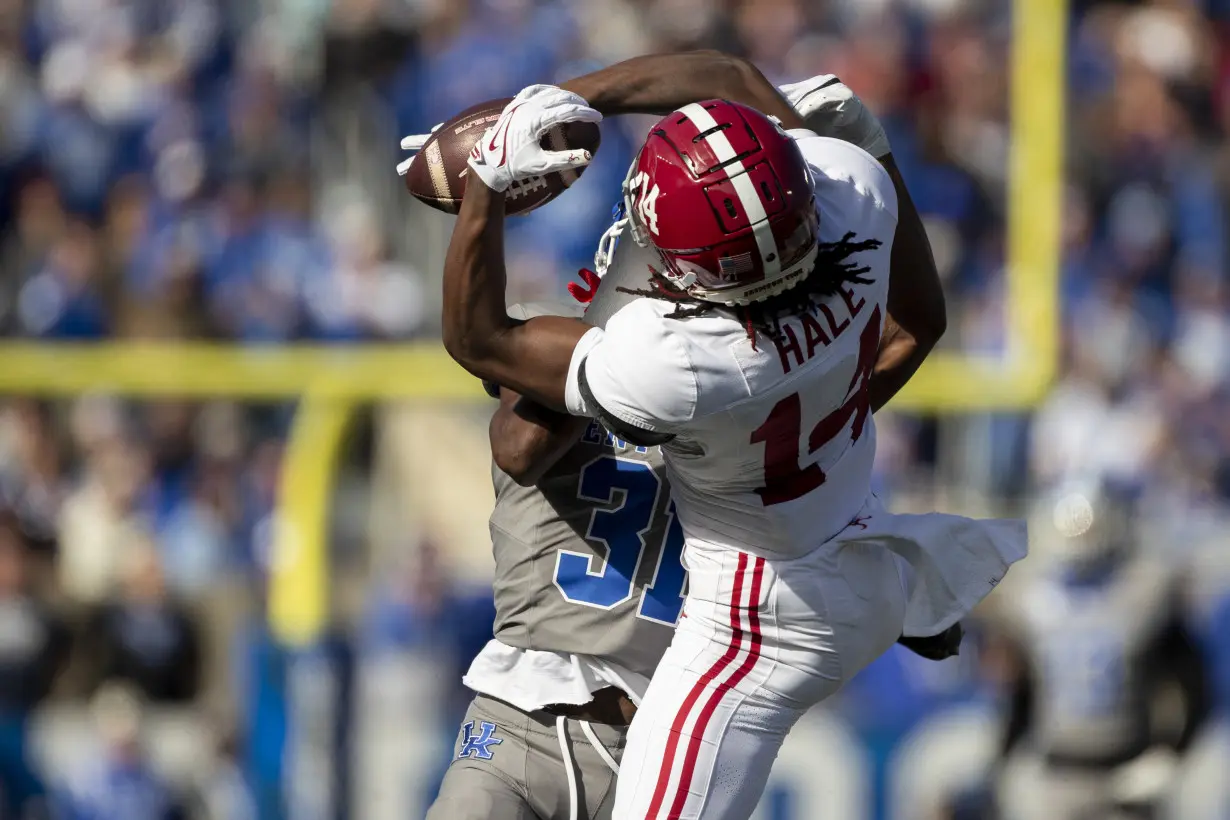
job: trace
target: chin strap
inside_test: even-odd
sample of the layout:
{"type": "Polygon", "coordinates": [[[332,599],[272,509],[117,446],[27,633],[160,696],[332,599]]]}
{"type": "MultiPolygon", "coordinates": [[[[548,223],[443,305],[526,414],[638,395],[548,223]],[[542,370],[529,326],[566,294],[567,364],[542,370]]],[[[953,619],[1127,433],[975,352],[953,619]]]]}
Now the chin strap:
{"type": "Polygon", "coordinates": [[[617,217],[613,223],[604,233],[600,239],[595,253],[594,262],[595,271],[600,278],[604,276],[612,263],[615,249],[622,233],[631,220],[627,217],[622,215],[622,209],[617,207],[617,217]]]}
{"type": "Polygon", "coordinates": [[[623,199],[616,207],[615,219],[624,219],[627,223],[627,231],[634,241],[641,247],[646,247],[650,245],[649,239],[642,227],[633,217],[636,205],[636,196],[640,182],[638,171],[640,152],[638,151],[631,164],[621,186],[623,199]]]}
{"type": "Polygon", "coordinates": [[[660,272],[661,276],[681,290],[687,292],[694,286],[697,280],[696,274],[692,272],[676,272],[664,266],[665,269],[660,272]]]}

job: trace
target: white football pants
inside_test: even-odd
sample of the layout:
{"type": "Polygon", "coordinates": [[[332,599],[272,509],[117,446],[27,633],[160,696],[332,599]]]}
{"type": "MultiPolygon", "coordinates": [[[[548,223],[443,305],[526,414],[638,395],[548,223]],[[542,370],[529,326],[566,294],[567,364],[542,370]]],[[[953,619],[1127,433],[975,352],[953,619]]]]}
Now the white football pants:
{"type": "Polygon", "coordinates": [[[879,544],[829,542],[806,556],[790,560],[768,560],[731,550],[688,546],[684,553],[690,583],[682,618],[673,641],[657,669],[629,733],[618,780],[613,820],[745,820],[756,807],[779,749],[787,733],[805,711],[829,696],[900,637],[906,610],[906,592],[898,557],[879,544]]]}

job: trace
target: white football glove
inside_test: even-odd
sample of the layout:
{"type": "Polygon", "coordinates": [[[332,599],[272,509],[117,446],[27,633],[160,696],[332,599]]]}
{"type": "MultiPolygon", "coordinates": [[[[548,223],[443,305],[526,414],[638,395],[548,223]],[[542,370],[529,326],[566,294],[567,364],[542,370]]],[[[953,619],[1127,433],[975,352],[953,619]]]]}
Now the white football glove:
{"type": "Polygon", "coordinates": [[[441,127],[442,123],[434,126],[428,134],[410,135],[403,138],[400,143],[400,147],[404,150],[415,151],[416,155],[402,161],[395,167],[399,176],[404,176],[408,171],[418,152],[436,131],[441,127]]]}
{"type": "Polygon", "coordinates": [[[542,136],[551,128],[570,122],[599,122],[603,115],[588,106],[585,100],[575,94],[550,85],[534,85],[524,89],[508,104],[498,120],[476,144],[470,155],[469,167],[494,191],[505,191],[515,182],[562,170],[579,168],[588,164],[593,158],[589,151],[579,149],[560,151],[545,150],[540,143],[542,136]]]}
{"type": "Polygon", "coordinates": [[[779,86],[779,90],[804,120],[808,128],[818,134],[843,140],[859,146],[876,158],[882,158],[891,152],[888,139],[880,122],[864,105],[855,93],[833,74],[817,76],[801,82],[779,86]]]}

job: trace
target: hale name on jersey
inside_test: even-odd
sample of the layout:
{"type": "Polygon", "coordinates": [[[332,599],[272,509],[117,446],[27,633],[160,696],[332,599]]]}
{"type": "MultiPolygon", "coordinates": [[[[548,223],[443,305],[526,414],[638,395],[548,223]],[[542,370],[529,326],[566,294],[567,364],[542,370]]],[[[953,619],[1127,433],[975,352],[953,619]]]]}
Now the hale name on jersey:
{"type": "Polygon", "coordinates": [[[814,312],[808,312],[781,322],[781,332],[774,340],[784,373],[790,373],[792,365],[801,366],[812,358],[818,349],[826,348],[850,327],[852,320],[859,316],[866,304],[866,300],[856,295],[851,286],[842,284],[838,289],[846,310],[838,308],[836,312],[830,304],[816,303],[814,312]],[[824,325],[820,323],[819,316],[824,317],[824,325]],[[843,314],[839,323],[837,313],[843,314]]]}

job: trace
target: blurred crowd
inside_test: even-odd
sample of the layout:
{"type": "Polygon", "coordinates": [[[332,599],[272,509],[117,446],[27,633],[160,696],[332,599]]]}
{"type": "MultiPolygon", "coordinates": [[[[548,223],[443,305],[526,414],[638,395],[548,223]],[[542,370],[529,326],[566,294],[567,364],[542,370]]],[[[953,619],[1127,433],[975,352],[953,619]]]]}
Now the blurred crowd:
{"type": "MultiPolygon", "coordinates": [[[[926,223],[949,297],[949,346],[983,352],[1002,347],[1006,176],[1010,140],[1007,65],[1013,10],[1006,0],[0,0],[0,335],[40,340],[219,339],[255,344],[430,338],[438,315],[438,280],[425,251],[448,226],[421,220],[403,195],[392,214],[380,196],[331,197],[336,152],[347,152],[349,172],[395,186],[396,143],[473,104],[649,51],[709,47],[746,55],[778,83],[835,72],[884,120],[899,164],[926,223]],[[362,97],[385,144],[341,145],[318,138],[320,124],[362,97]]],[[[894,416],[883,422],[881,479],[886,492],[943,482],[982,486],[995,504],[1020,509],[1075,479],[1096,475],[1128,487],[1157,535],[1147,546],[1179,565],[1223,530],[1230,504],[1230,294],[1226,268],[1230,155],[1230,3],[1225,0],[1071,0],[1062,268],[1063,354],[1060,381],[1037,412],[974,419],[963,430],[959,459],[941,419],[894,416]]],[[[22,761],[25,718],[52,689],[126,704],[199,701],[214,656],[202,603],[225,581],[261,589],[287,410],[170,401],[138,404],[87,396],[74,402],[3,401],[0,416],[0,819],[38,778],[22,761]],[[107,693],[117,678],[133,691],[107,693]]],[[[511,282],[518,296],[558,296],[576,268],[589,263],[644,122],[604,124],[602,151],[567,200],[514,223],[508,245],[511,282]]],[[[365,646],[472,646],[479,639],[440,614],[448,562],[427,552],[428,577],[377,589],[361,629],[365,646]]],[[[162,817],[95,807],[89,817],[162,817]]],[[[129,738],[131,722],[111,721],[106,736],[129,738]]]]}
{"type": "Polygon", "coordinates": [[[185,0],[173,2],[7,1],[0,8],[0,179],[4,189],[3,286],[0,292],[0,326],[7,334],[56,339],[219,337],[263,341],[404,337],[415,331],[422,317],[420,283],[411,269],[392,261],[371,214],[351,208],[326,220],[313,205],[307,134],[318,102],[270,42],[277,22],[256,4],[185,0]]]}

